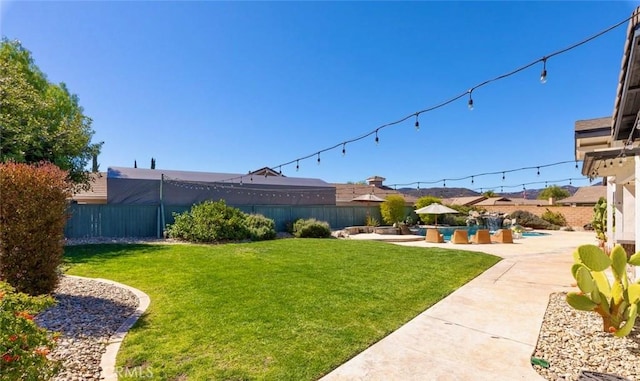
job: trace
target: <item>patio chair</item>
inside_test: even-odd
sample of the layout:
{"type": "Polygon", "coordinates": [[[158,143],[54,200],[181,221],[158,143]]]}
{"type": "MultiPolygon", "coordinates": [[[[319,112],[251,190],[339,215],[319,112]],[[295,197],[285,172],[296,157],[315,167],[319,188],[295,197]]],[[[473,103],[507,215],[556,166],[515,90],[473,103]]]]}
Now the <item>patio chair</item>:
{"type": "Polygon", "coordinates": [[[451,239],[451,243],[456,244],[469,244],[468,234],[467,230],[457,229],[453,232],[451,239]]]}
{"type": "Polygon", "coordinates": [[[441,235],[437,229],[427,229],[426,232],[425,240],[426,242],[435,243],[444,243],[444,239],[442,233],[441,235]]]}
{"type": "Polygon", "coordinates": [[[485,229],[479,229],[471,238],[471,242],[477,244],[490,244],[492,243],[491,238],[490,231],[485,229]]]}
{"type": "Polygon", "coordinates": [[[499,229],[491,238],[492,242],[501,243],[513,243],[513,237],[512,233],[510,229],[499,229]]]}

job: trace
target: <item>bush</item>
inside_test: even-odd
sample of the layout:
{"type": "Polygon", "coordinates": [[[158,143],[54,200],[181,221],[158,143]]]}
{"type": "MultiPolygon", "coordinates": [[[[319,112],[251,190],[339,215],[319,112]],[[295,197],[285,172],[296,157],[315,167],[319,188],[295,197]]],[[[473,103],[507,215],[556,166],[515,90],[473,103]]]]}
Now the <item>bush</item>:
{"type": "Polygon", "coordinates": [[[64,230],[67,218],[68,199],[70,198],[72,186],[67,180],[67,173],[52,164],[44,163],[32,165],[13,163],[0,164],[0,278],[7,282],[19,291],[32,295],[47,294],[53,292],[58,281],[58,267],[61,263],[63,254],[64,230]]]}
{"type": "Polygon", "coordinates": [[[439,216],[439,222],[443,224],[454,226],[466,226],[471,211],[475,211],[479,213],[485,212],[485,210],[481,208],[471,206],[457,205],[449,205],[447,206],[459,212],[458,214],[445,214],[439,216]]]}
{"type": "Polygon", "coordinates": [[[366,216],[365,225],[368,226],[376,227],[380,225],[379,221],[376,218],[369,215],[366,216]]]}
{"type": "Polygon", "coordinates": [[[51,332],[36,325],[33,320],[33,316],[48,307],[54,304],[53,298],[47,296],[31,297],[26,294],[17,292],[8,283],[0,282],[0,340],[0,381],[19,380],[49,380],[56,375],[60,367],[59,363],[49,360],[46,355],[54,348],[57,336],[51,332]]]}
{"type": "Polygon", "coordinates": [[[188,211],[180,214],[174,212],[174,223],[167,226],[167,233],[169,237],[184,240],[191,242],[206,243],[249,240],[267,240],[276,238],[275,222],[261,215],[249,215],[236,208],[227,206],[224,200],[208,201],[195,205],[188,211]]]}
{"type": "Polygon", "coordinates": [[[517,210],[509,214],[510,218],[515,218],[518,224],[525,227],[529,227],[535,229],[559,230],[559,227],[546,221],[539,217],[529,212],[525,211],[517,210]]]}
{"type": "Polygon", "coordinates": [[[250,235],[251,240],[256,241],[263,240],[267,240],[274,239],[276,236],[275,224],[274,220],[265,217],[265,216],[258,214],[250,214],[246,216],[246,225],[250,235]]]}
{"type": "Polygon", "coordinates": [[[329,224],[326,222],[317,220],[312,218],[313,219],[300,219],[295,222],[293,228],[293,233],[295,237],[300,238],[327,238],[331,237],[331,230],[329,224]]]}
{"type": "Polygon", "coordinates": [[[566,226],[567,222],[566,223],[566,219],[562,213],[558,212],[552,212],[551,210],[547,209],[546,210],[542,215],[541,218],[546,221],[554,225],[561,226],[566,226]]]}
{"type": "Polygon", "coordinates": [[[381,203],[380,208],[381,214],[383,221],[389,224],[397,223],[403,221],[405,217],[405,200],[402,196],[398,195],[390,195],[386,197],[385,201],[381,203]]]}
{"type": "Polygon", "coordinates": [[[191,242],[210,243],[224,241],[235,241],[249,239],[251,235],[249,230],[245,222],[246,218],[246,214],[236,208],[227,206],[224,200],[217,201],[207,201],[193,206],[189,211],[180,214],[174,213],[174,224],[168,226],[167,231],[169,237],[179,239],[186,240],[191,242]]]}

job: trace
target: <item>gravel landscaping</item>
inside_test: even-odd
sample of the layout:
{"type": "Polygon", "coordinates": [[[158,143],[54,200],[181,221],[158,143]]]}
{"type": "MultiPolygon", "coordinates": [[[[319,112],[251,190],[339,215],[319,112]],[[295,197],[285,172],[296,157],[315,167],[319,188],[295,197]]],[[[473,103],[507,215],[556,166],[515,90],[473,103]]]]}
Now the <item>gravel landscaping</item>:
{"type": "Polygon", "coordinates": [[[547,360],[550,366],[546,369],[540,366],[534,366],[537,372],[546,379],[555,381],[576,380],[640,380],[640,330],[638,324],[628,337],[618,338],[608,333],[602,332],[602,321],[599,315],[590,312],[578,311],[570,307],[566,302],[564,293],[555,293],[550,296],[550,301],[544,318],[536,347],[533,356],[547,360]],[[597,373],[593,378],[587,378],[585,374],[580,378],[581,371],[597,373]]]}
{"type": "Polygon", "coordinates": [[[136,311],[139,302],[137,297],[128,290],[100,282],[91,280],[68,277],[62,277],[54,294],[57,304],[37,316],[36,320],[39,325],[53,331],[60,332],[61,336],[55,349],[51,354],[52,358],[61,361],[64,368],[54,381],[96,380],[100,379],[100,361],[110,337],[125,320],[136,311]]]}

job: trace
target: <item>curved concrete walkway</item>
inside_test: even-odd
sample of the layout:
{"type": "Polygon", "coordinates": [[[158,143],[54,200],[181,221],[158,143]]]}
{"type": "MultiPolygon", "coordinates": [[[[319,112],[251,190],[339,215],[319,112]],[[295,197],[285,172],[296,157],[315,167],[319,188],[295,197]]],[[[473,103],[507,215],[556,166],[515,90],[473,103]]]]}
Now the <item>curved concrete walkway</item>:
{"type": "MultiPolygon", "coordinates": [[[[571,290],[573,281],[570,271],[573,250],[581,244],[596,243],[594,232],[553,232],[548,236],[524,238],[513,244],[470,245],[433,244],[422,241],[396,243],[401,245],[463,249],[498,255],[504,259],[397,330],[323,377],[322,381],[347,380],[471,380],[475,381],[490,380],[544,380],[530,365],[530,357],[534,350],[550,293],[571,290]]],[[[352,239],[372,239],[371,235],[355,235],[352,239]]]]}

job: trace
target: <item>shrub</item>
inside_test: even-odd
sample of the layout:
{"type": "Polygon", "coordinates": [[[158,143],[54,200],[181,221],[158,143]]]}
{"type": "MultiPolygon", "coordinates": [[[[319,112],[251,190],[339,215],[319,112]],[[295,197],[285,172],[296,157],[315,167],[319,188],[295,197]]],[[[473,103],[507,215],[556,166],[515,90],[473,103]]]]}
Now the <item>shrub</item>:
{"type": "Polygon", "coordinates": [[[51,332],[36,325],[32,318],[35,314],[54,304],[53,298],[47,296],[31,297],[26,294],[17,292],[8,283],[0,282],[0,333],[0,381],[19,380],[48,380],[57,374],[60,367],[59,363],[49,360],[46,355],[55,347],[56,335],[51,332]]]}
{"type": "Polygon", "coordinates": [[[459,212],[458,214],[446,214],[438,216],[439,222],[450,225],[455,226],[462,226],[467,225],[467,221],[469,220],[469,216],[471,211],[475,211],[481,213],[483,213],[485,210],[481,208],[471,206],[457,205],[449,205],[447,206],[459,212]]]}
{"type": "Polygon", "coordinates": [[[606,230],[607,224],[607,202],[604,197],[600,197],[600,198],[594,207],[594,211],[591,223],[592,228],[596,233],[597,238],[601,243],[602,246],[607,240],[606,230]]]}
{"type": "Polygon", "coordinates": [[[58,267],[61,263],[63,251],[64,229],[67,218],[68,199],[71,195],[72,184],[67,181],[67,173],[52,164],[46,163],[35,165],[12,163],[0,163],[0,279],[7,282],[19,291],[33,295],[52,293],[58,281],[58,267]]]}
{"type": "Polygon", "coordinates": [[[249,232],[251,240],[256,241],[263,240],[267,240],[274,239],[276,236],[275,224],[274,220],[265,217],[265,216],[258,214],[250,214],[246,216],[246,226],[249,232]]]}
{"type": "Polygon", "coordinates": [[[365,225],[368,226],[376,227],[380,225],[379,221],[374,217],[370,216],[372,215],[368,215],[366,216],[365,225]]]}
{"type": "Polygon", "coordinates": [[[391,224],[400,222],[404,220],[405,216],[405,200],[402,196],[398,195],[390,195],[386,197],[385,201],[381,203],[380,208],[382,218],[384,222],[391,224]]]}
{"type": "Polygon", "coordinates": [[[562,213],[558,212],[552,212],[551,210],[547,209],[546,210],[542,215],[541,218],[546,221],[554,225],[561,226],[566,226],[567,222],[566,219],[562,213]]]}
{"type": "Polygon", "coordinates": [[[559,227],[550,223],[535,215],[529,212],[525,211],[518,210],[510,213],[510,218],[515,218],[519,225],[536,229],[559,230],[559,227]]]}
{"type": "Polygon", "coordinates": [[[293,228],[293,234],[298,238],[327,238],[331,237],[331,230],[329,225],[327,222],[321,221],[312,218],[310,219],[300,219],[295,222],[293,228]]]}
{"type": "Polygon", "coordinates": [[[168,226],[167,231],[169,237],[193,242],[208,243],[223,241],[232,241],[249,239],[251,234],[245,222],[246,218],[246,214],[236,208],[227,206],[224,200],[217,201],[208,201],[195,205],[188,211],[180,214],[174,213],[174,224],[168,226]]]}

